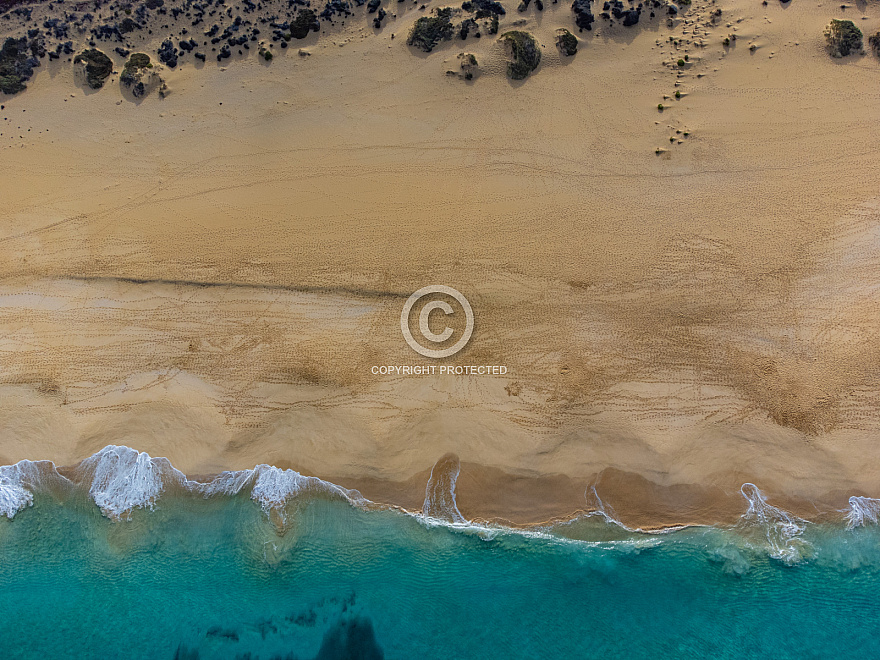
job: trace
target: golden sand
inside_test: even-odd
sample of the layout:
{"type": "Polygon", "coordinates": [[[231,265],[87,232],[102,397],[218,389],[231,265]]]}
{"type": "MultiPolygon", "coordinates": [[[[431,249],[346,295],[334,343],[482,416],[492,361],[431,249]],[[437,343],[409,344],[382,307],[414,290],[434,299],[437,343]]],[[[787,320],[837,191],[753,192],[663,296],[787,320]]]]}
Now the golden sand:
{"type": "MultiPolygon", "coordinates": [[[[110,82],[98,93],[82,93],[67,62],[48,63],[22,94],[6,98],[0,148],[5,165],[0,255],[0,463],[44,458],[71,465],[111,442],[164,456],[189,474],[272,463],[359,488],[370,498],[419,509],[432,465],[449,451],[462,459],[457,502],[465,517],[534,522],[592,506],[590,486],[626,521],[643,526],[729,519],[742,509],[739,486],[750,481],[804,513],[837,506],[850,494],[880,495],[880,305],[880,86],[880,60],[870,55],[833,60],[823,49],[822,28],[842,11],[835,5],[695,1],[682,20],[583,32],[579,54],[567,60],[553,46],[557,27],[575,28],[565,3],[523,19],[545,48],[540,68],[524,82],[504,77],[504,50],[493,38],[441,44],[430,56],[412,51],[401,39],[419,13],[405,10],[377,35],[357,22],[306,39],[307,58],[292,47],[268,64],[256,57],[163,72],[172,94],[134,103],[110,82]],[[408,295],[425,284],[449,284],[468,296],[477,320],[468,348],[444,363],[507,365],[506,376],[377,376],[373,365],[430,365],[402,341],[398,315],[408,295]],[[445,74],[462,50],[475,53],[483,72],[471,83],[445,74]]],[[[872,5],[848,10],[866,35],[880,29],[880,9],[872,5]]],[[[510,10],[501,30],[523,17],[510,10]]]]}

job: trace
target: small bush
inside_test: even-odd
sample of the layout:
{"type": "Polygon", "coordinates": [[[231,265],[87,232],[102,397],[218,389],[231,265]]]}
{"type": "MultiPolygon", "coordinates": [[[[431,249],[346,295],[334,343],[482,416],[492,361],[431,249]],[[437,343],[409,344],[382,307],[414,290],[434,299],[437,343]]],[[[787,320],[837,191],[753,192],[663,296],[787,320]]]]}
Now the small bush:
{"type": "Polygon", "coordinates": [[[452,11],[450,7],[435,9],[435,15],[420,18],[415,22],[406,43],[425,52],[431,52],[436,45],[442,40],[451,40],[453,33],[453,27],[451,19],[452,11]]]}
{"type": "Polygon", "coordinates": [[[829,52],[834,57],[844,57],[862,51],[862,33],[855,25],[852,21],[846,20],[833,19],[830,24],[826,27],[824,34],[829,52]]]}
{"type": "Polygon", "coordinates": [[[664,106],[661,102],[657,107],[658,107],[658,111],[662,112],[664,110],[664,106]]]}
{"type": "Polygon", "coordinates": [[[567,56],[572,56],[577,53],[578,45],[578,40],[573,34],[564,28],[559,30],[556,41],[556,45],[563,54],[567,56]]]}
{"type": "Polygon", "coordinates": [[[684,59],[680,59],[677,61],[677,65],[680,67],[684,67],[685,65],[685,61],[684,59]]]}
{"type": "Polygon", "coordinates": [[[521,31],[511,31],[502,35],[501,40],[510,48],[510,58],[507,69],[508,76],[514,80],[523,80],[539,66],[541,58],[541,53],[537,42],[531,34],[521,31]]]}
{"type": "Polygon", "coordinates": [[[880,57],[880,32],[878,32],[870,37],[869,36],[868,42],[874,54],[878,57],[880,57]]]}
{"type": "Polygon", "coordinates": [[[102,52],[93,48],[85,51],[74,58],[74,63],[86,62],[86,81],[90,88],[95,89],[100,89],[112,71],[113,67],[111,59],[102,52]]]}

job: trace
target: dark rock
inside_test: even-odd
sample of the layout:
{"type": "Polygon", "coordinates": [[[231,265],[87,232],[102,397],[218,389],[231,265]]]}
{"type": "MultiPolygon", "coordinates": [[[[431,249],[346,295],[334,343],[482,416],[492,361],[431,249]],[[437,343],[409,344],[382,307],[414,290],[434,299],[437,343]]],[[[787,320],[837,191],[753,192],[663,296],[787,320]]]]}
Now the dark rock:
{"type": "Polygon", "coordinates": [[[576,19],[575,21],[577,26],[582,29],[591,30],[591,26],[595,19],[595,18],[591,11],[591,0],[575,0],[572,4],[572,9],[575,15],[576,19]]]}
{"type": "Polygon", "coordinates": [[[167,65],[170,69],[176,67],[178,60],[178,52],[170,39],[166,39],[162,43],[157,51],[159,59],[162,63],[167,65]]]}
{"type": "Polygon", "coordinates": [[[294,20],[290,23],[290,33],[293,38],[302,39],[306,37],[310,31],[318,32],[320,29],[320,25],[317,19],[317,16],[313,10],[307,9],[300,9],[294,20]]]}
{"type": "Polygon", "coordinates": [[[639,22],[640,16],[640,10],[636,9],[630,9],[623,13],[623,17],[622,24],[627,27],[635,25],[639,22]]]}

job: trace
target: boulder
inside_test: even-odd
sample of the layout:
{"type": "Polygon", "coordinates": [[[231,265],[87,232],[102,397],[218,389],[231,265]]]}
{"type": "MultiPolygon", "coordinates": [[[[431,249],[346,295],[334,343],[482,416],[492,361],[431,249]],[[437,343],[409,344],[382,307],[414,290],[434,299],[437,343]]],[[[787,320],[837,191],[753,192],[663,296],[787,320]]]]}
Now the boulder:
{"type": "Polygon", "coordinates": [[[591,24],[596,20],[591,10],[591,0],[575,0],[572,4],[572,10],[575,15],[575,21],[577,26],[581,29],[591,30],[591,24]]]}

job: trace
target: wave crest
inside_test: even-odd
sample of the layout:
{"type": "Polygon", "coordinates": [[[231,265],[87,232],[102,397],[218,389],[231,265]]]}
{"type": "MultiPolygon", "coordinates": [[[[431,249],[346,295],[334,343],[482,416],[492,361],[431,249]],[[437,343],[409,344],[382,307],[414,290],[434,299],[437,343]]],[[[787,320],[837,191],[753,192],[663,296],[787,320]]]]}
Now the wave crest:
{"type": "Polygon", "coordinates": [[[770,556],[788,563],[795,563],[801,559],[801,546],[808,544],[801,537],[805,530],[808,522],[768,503],[763,493],[753,483],[744,483],[741,488],[741,492],[749,504],[747,511],[741,518],[740,526],[754,525],[763,532],[770,549],[770,556]]]}
{"type": "Polygon", "coordinates": [[[857,527],[865,526],[869,522],[877,524],[880,517],[880,499],[876,499],[862,496],[853,496],[849,498],[850,508],[846,514],[847,528],[851,530],[857,527]]]}
{"type": "Polygon", "coordinates": [[[65,478],[51,461],[32,462],[25,460],[13,465],[0,467],[0,514],[12,519],[19,511],[33,504],[34,492],[60,485],[66,490],[87,489],[90,497],[105,516],[113,520],[127,520],[136,508],[154,509],[161,495],[171,488],[208,497],[220,495],[234,496],[249,488],[251,497],[267,514],[282,510],[291,499],[304,494],[327,494],[340,497],[353,505],[363,506],[370,503],[357,490],[349,490],[317,478],[263,464],[247,470],[222,472],[206,482],[190,480],[164,457],[155,458],[126,446],[109,445],[82,462],[65,478]]]}

